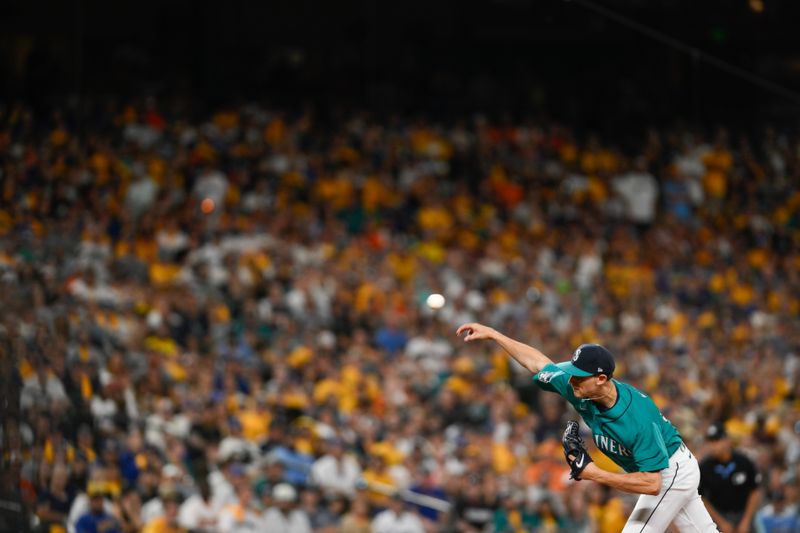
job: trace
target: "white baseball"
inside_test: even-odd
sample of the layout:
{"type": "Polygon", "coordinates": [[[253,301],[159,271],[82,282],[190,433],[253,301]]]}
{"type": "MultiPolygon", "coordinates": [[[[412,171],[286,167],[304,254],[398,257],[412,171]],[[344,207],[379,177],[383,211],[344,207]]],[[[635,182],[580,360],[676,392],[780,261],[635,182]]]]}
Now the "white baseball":
{"type": "Polygon", "coordinates": [[[426,304],[432,309],[438,309],[442,308],[445,304],[445,298],[442,294],[434,293],[428,296],[426,300],[426,304]]]}

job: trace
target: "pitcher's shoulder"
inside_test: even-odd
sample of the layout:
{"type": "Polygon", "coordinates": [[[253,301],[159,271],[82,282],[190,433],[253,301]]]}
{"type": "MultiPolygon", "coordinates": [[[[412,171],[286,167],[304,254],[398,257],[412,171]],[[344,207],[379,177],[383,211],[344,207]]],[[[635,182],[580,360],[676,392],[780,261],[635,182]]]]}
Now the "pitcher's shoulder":
{"type": "Polygon", "coordinates": [[[648,400],[652,402],[652,399],[649,395],[632,385],[623,381],[615,380],[619,387],[631,393],[635,399],[643,399],[648,400]]]}

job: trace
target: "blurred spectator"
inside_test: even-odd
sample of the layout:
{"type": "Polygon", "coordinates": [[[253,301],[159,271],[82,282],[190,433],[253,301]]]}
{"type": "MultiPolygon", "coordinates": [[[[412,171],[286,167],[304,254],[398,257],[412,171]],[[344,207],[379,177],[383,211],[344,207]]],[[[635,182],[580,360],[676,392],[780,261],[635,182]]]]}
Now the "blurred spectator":
{"type": "Polygon", "coordinates": [[[425,529],[421,520],[417,515],[406,508],[406,504],[399,493],[395,493],[392,497],[389,498],[388,507],[377,514],[372,521],[372,529],[373,533],[392,533],[396,532],[411,533],[425,533],[425,529]]]}
{"type": "Polygon", "coordinates": [[[401,325],[399,317],[393,313],[388,313],[386,317],[386,324],[376,331],[375,342],[379,348],[386,351],[390,356],[394,356],[397,352],[405,348],[408,341],[408,337],[406,332],[401,325]]]}
{"type": "MultiPolygon", "coordinates": [[[[410,491],[419,494],[437,499],[443,502],[447,502],[449,498],[447,493],[441,485],[437,482],[433,469],[429,468],[422,469],[417,477],[418,481],[410,487],[410,491]]],[[[447,514],[437,509],[422,505],[417,505],[417,512],[422,520],[427,530],[435,530],[443,526],[447,514]]]]}
{"type": "Polygon", "coordinates": [[[495,494],[489,493],[485,490],[482,481],[478,478],[463,480],[461,490],[457,496],[450,512],[449,523],[448,527],[452,528],[456,531],[468,533],[484,531],[493,521],[498,505],[495,494]]]}
{"type": "Polygon", "coordinates": [[[491,531],[498,533],[515,533],[519,531],[530,531],[536,529],[540,522],[537,515],[526,505],[523,497],[520,494],[510,493],[500,495],[500,507],[496,510],[493,518],[491,531]]]}
{"type": "Polygon", "coordinates": [[[601,486],[593,486],[588,489],[589,499],[589,513],[597,527],[598,533],[615,533],[621,531],[624,527],[633,508],[631,502],[626,502],[623,497],[617,496],[612,496],[610,491],[605,487],[601,486]]]}
{"type": "Polygon", "coordinates": [[[122,530],[126,533],[135,533],[141,531],[144,525],[142,521],[142,503],[140,495],[132,488],[128,488],[123,493],[118,504],[118,515],[121,522],[122,530]]]}
{"type": "Polygon", "coordinates": [[[572,491],[566,497],[566,506],[560,520],[560,526],[562,531],[581,533],[597,533],[597,527],[593,522],[590,515],[588,506],[585,503],[584,495],[579,491],[572,491]]]}
{"type": "Polygon", "coordinates": [[[448,359],[451,355],[453,351],[452,343],[447,339],[439,334],[435,320],[425,322],[422,326],[421,334],[410,338],[405,348],[405,353],[411,358],[416,361],[430,372],[437,373],[445,371],[448,366],[448,359]]]}
{"type": "Polygon", "coordinates": [[[564,530],[566,525],[563,518],[563,511],[553,498],[547,497],[538,502],[535,515],[535,522],[538,529],[544,532],[554,532],[564,530]]]}
{"type": "Polygon", "coordinates": [[[350,509],[343,517],[340,527],[341,533],[372,533],[372,528],[369,513],[369,505],[366,500],[360,497],[356,497],[352,502],[350,509]]]}
{"type": "Polygon", "coordinates": [[[302,491],[300,509],[305,513],[308,518],[311,529],[316,533],[333,533],[338,530],[338,526],[345,509],[346,498],[341,495],[324,498],[322,493],[318,488],[308,487],[302,491]]]}
{"type": "Polygon", "coordinates": [[[89,507],[88,512],[79,516],[75,524],[75,533],[122,533],[122,529],[117,518],[110,512],[106,510],[106,494],[103,488],[95,485],[88,488],[87,492],[89,500],[89,507]]]}
{"type": "Polygon", "coordinates": [[[311,479],[315,485],[326,491],[336,494],[353,495],[358,481],[361,477],[361,468],[356,460],[350,455],[345,453],[344,442],[340,439],[336,437],[327,440],[325,447],[326,453],[314,462],[311,468],[311,479]]]}
{"type": "Polygon", "coordinates": [[[174,493],[181,495],[181,488],[179,482],[182,474],[178,466],[170,464],[162,466],[161,473],[161,482],[156,496],[148,500],[142,505],[141,512],[142,520],[147,524],[164,514],[165,510],[165,496],[169,497],[173,502],[175,498],[174,493]]]}
{"type": "Polygon", "coordinates": [[[143,170],[135,167],[134,171],[135,177],[129,188],[125,199],[125,203],[134,217],[138,217],[150,208],[155,200],[158,189],[158,186],[152,178],[148,175],[144,174],[143,170]]]}
{"type": "Polygon", "coordinates": [[[216,532],[218,516],[217,510],[212,506],[210,486],[206,480],[201,479],[198,484],[198,493],[189,496],[181,505],[178,516],[178,522],[180,526],[195,533],[211,533],[216,532]]]}
{"type": "Polygon", "coordinates": [[[84,528],[88,524],[93,527],[102,522],[107,525],[112,525],[118,528],[119,524],[113,518],[114,505],[111,492],[102,473],[94,473],[86,485],[86,491],[75,497],[71,506],[67,520],[67,528],[70,533],[78,532],[77,526],[79,521],[84,518],[84,528]]]}
{"type": "Polygon", "coordinates": [[[271,492],[276,485],[283,482],[288,482],[283,463],[279,459],[275,453],[267,453],[261,461],[261,471],[257,474],[257,478],[255,482],[254,487],[259,495],[265,492],[271,492]]]}
{"type": "Polygon", "coordinates": [[[40,402],[43,409],[50,409],[54,404],[68,401],[63,385],[56,375],[54,376],[43,361],[37,368],[34,374],[25,379],[22,390],[20,402],[21,409],[29,409],[33,408],[35,403],[40,402]]]}
{"type": "MultiPolygon", "coordinates": [[[[236,496],[234,502],[222,508],[220,512],[217,524],[217,528],[220,533],[255,533],[264,530],[264,523],[258,503],[253,497],[253,492],[248,484],[241,484],[236,491],[236,496]]],[[[287,497],[288,491],[284,491],[283,497],[287,497]]]]}
{"type": "Polygon", "coordinates": [[[628,220],[638,225],[649,225],[655,220],[659,196],[659,185],[654,176],[647,171],[646,162],[642,157],[635,162],[635,167],[629,172],[613,179],[612,186],[621,199],[624,207],[624,213],[628,220]]]}
{"type": "Polygon", "coordinates": [[[216,169],[207,166],[201,172],[199,176],[195,181],[192,193],[200,200],[208,198],[214,202],[214,205],[222,205],[229,186],[228,180],[223,173],[216,169]]]}
{"type": "Polygon", "coordinates": [[[163,515],[152,519],[145,526],[141,533],[187,533],[189,530],[180,525],[178,517],[182,499],[180,493],[176,490],[168,490],[160,497],[163,504],[163,515]]]}
{"type": "Polygon", "coordinates": [[[44,487],[40,490],[36,507],[36,514],[44,531],[49,531],[51,526],[62,525],[66,522],[72,502],[76,495],[74,488],[68,485],[68,467],[62,463],[56,463],[52,469],[49,487],[44,487]]]}
{"type": "Polygon", "coordinates": [[[786,533],[795,532],[800,530],[800,515],[796,501],[797,491],[793,485],[789,485],[783,489],[779,489],[772,492],[768,497],[768,503],[756,513],[755,522],[755,528],[757,533],[786,533]]]}
{"type": "Polygon", "coordinates": [[[297,493],[293,486],[286,483],[282,483],[275,486],[272,491],[272,497],[274,505],[265,511],[263,517],[263,527],[268,531],[273,531],[277,533],[311,533],[312,530],[308,515],[303,509],[297,506],[297,493]]]}

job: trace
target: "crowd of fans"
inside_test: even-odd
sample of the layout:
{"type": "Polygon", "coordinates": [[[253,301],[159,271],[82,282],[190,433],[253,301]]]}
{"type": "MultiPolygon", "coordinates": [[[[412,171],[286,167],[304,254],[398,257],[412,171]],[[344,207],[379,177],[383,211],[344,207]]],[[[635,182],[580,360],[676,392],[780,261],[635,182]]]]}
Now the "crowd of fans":
{"type": "MultiPolygon", "coordinates": [[[[222,109],[198,121],[145,104],[39,116],[21,104],[0,110],[0,339],[19,379],[20,418],[3,426],[4,462],[17,461],[22,496],[37,532],[332,532],[455,531],[612,533],[622,529],[633,500],[592,483],[570,481],[559,443],[565,420],[573,416],[559,397],[538,392],[527,373],[491,343],[464,344],[454,333],[460,323],[480,320],[563,361],[581,342],[601,342],[618,356],[617,376],[650,394],[698,456],[706,453],[705,428],[718,421],[764,474],[755,528],[796,522],[800,468],[800,139],[767,129],[745,136],[680,128],[648,132],[633,148],[551,124],[470,117],[455,123],[351,113],[323,120],[310,111],[294,114],[252,105],[222,109]],[[440,311],[426,307],[425,298],[436,291],[448,299],[440,311]]],[[[609,470],[616,467],[595,450],[596,461],[609,470]]]]}

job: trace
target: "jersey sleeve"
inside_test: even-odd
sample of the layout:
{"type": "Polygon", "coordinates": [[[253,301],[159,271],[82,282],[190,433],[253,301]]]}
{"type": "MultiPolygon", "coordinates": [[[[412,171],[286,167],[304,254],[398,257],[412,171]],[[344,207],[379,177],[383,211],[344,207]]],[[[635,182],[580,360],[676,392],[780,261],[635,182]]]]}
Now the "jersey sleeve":
{"type": "Polygon", "coordinates": [[[534,382],[540,389],[551,392],[557,393],[572,403],[577,400],[573,393],[572,388],[569,384],[569,376],[554,364],[551,363],[546,365],[536,374],[532,378],[534,382]]]}
{"type": "Polygon", "coordinates": [[[653,422],[642,426],[639,431],[636,441],[636,446],[633,452],[635,461],[638,471],[645,472],[659,471],[669,466],[669,456],[662,436],[657,424],[653,422]]]}

